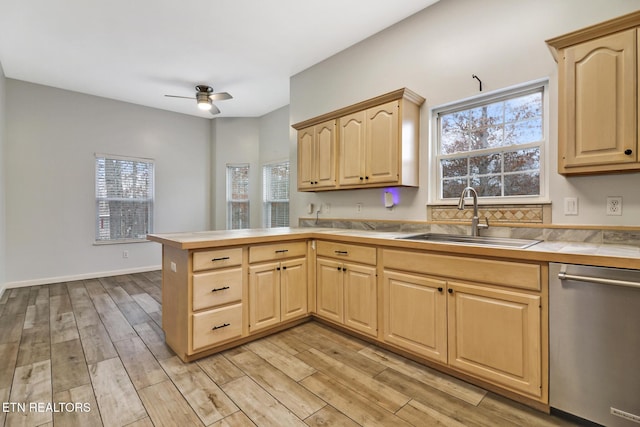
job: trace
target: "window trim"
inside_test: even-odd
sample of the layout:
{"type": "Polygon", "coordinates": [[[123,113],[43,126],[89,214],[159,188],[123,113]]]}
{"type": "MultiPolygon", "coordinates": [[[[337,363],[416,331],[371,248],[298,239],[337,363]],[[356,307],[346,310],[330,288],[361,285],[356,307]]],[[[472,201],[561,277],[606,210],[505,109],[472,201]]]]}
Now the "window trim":
{"type": "Polygon", "coordinates": [[[272,228],[269,223],[270,223],[267,213],[267,204],[274,202],[283,202],[283,200],[267,200],[266,193],[266,185],[267,187],[265,172],[266,168],[281,165],[287,164],[289,169],[289,192],[288,197],[286,201],[289,207],[289,227],[290,225],[290,221],[291,177],[291,163],[289,159],[284,159],[280,160],[267,162],[262,165],[262,226],[265,228],[272,228]]]}
{"type": "MultiPolygon", "coordinates": [[[[441,181],[439,161],[441,157],[439,153],[439,115],[463,110],[490,103],[512,98],[519,95],[523,95],[542,89],[542,101],[543,139],[541,143],[533,143],[518,145],[518,148],[524,149],[539,145],[541,158],[540,165],[540,196],[521,196],[479,197],[479,204],[503,205],[526,204],[540,204],[549,203],[549,165],[550,161],[549,150],[549,96],[549,78],[544,78],[504,88],[433,107],[431,111],[431,128],[429,145],[430,149],[429,170],[429,205],[454,205],[458,203],[458,199],[442,199],[441,194],[441,181]]],[[[478,153],[488,153],[492,151],[499,151],[503,148],[491,148],[493,149],[477,150],[478,153]]],[[[450,156],[445,154],[443,158],[450,156]]]]}
{"type": "Polygon", "coordinates": [[[116,155],[96,152],[94,155],[94,226],[93,246],[120,244],[141,243],[146,243],[150,242],[146,237],[142,238],[128,238],[108,240],[97,240],[100,218],[98,204],[99,199],[98,194],[98,185],[97,181],[98,173],[98,158],[138,162],[152,164],[151,190],[150,201],[150,211],[148,221],[147,234],[154,233],[155,215],[155,179],[156,175],[155,164],[155,160],[150,158],[116,155]]]}

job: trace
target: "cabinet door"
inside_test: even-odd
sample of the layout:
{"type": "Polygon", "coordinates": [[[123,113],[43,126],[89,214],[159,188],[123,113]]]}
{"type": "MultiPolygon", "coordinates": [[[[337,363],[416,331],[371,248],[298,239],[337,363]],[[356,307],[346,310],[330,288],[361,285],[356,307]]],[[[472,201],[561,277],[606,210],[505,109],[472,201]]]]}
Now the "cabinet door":
{"type": "Polygon", "coordinates": [[[637,146],[636,139],[637,115],[636,30],[632,29],[590,41],[567,48],[561,61],[563,66],[560,79],[560,118],[559,159],[561,167],[570,168],[563,172],[571,172],[570,167],[627,163],[637,162],[637,146]]]}
{"type": "Polygon", "coordinates": [[[377,336],[377,307],[376,268],[372,266],[367,266],[358,264],[344,263],[342,272],[344,277],[344,324],[354,329],[372,336],[377,336]]]}
{"type": "Polygon", "coordinates": [[[394,101],[367,110],[366,135],[367,146],[366,147],[366,170],[365,177],[368,183],[395,182],[399,181],[398,170],[399,160],[398,156],[399,150],[399,101],[394,101]]]}
{"type": "Polygon", "coordinates": [[[303,316],[307,314],[307,276],[306,259],[301,258],[285,261],[281,263],[281,280],[280,284],[281,302],[281,320],[283,321],[303,316]]]}
{"type": "Polygon", "coordinates": [[[339,174],[338,179],[339,185],[356,185],[365,183],[365,111],[360,111],[340,118],[339,123],[340,128],[339,137],[339,174]]]}
{"type": "Polygon", "coordinates": [[[298,190],[313,188],[315,169],[315,139],[314,126],[298,131],[298,141],[297,145],[298,153],[298,190]]]}
{"type": "Polygon", "coordinates": [[[314,188],[319,188],[334,187],[336,184],[336,164],[335,159],[336,131],[336,121],[332,120],[315,126],[316,154],[316,167],[314,188]]]}
{"type": "Polygon", "coordinates": [[[447,311],[446,282],[421,276],[392,271],[385,271],[383,283],[384,301],[384,340],[416,353],[436,360],[443,363],[447,363],[447,311]]]}
{"type": "Polygon", "coordinates": [[[251,333],[267,327],[275,325],[280,322],[280,264],[277,262],[250,266],[249,271],[250,276],[249,285],[249,329],[251,333]]]}
{"type": "Polygon", "coordinates": [[[318,257],[316,263],[317,267],[316,271],[317,279],[317,292],[316,296],[317,312],[318,315],[337,322],[342,323],[344,318],[343,313],[343,282],[342,263],[332,260],[318,257]]]}
{"type": "Polygon", "coordinates": [[[497,384],[537,397],[541,396],[541,300],[540,296],[467,284],[449,282],[448,308],[449,346],[448,360],[451,366],[478,376],[497,384]]]}

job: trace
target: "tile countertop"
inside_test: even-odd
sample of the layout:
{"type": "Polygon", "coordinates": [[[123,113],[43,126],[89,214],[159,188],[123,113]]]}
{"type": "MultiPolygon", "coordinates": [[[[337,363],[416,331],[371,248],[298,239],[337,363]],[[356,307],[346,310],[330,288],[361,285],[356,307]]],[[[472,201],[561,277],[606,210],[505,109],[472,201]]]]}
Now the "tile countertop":
{"type": "Polygon", "coordinates": [[[555,241],[545,241],[523,249],[497,248],[478,245],[462,245],[449,243],[403,240],[397,238],[417,233],[397,232],[386,232],[348,229],[322,228],[265,228],[263,229],[226,230],[154,234],[147,235],[149,240],[185,250],[210,248],[234,245],[253,244],[312,238],[327,238],[352,243],[370,244],[390,247],[434,251],[460,255],[483,256],[528,261],[554,262],[634,269],[640,270],[640,247],[635,246],[555,241]]]}

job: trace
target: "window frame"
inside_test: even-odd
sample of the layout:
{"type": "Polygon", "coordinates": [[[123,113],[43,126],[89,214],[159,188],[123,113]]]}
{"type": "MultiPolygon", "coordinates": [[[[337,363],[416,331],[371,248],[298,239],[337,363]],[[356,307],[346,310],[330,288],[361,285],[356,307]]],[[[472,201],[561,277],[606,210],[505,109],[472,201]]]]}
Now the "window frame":
{"type": "Polygon", "coordinates": [[[291,180],[290,169],[291,164],[289,159],[276,161],[263,164],[262,169],[262,181],[263,216],[262,219],[263,227],[268,228],[272,228],[271,223],[271,210],[270,208],[272,203],[287,203],[287,208],[289,211],[287,214],[287,225],[279,225],[275,227],[290,227],[290,191],[291,187],[290,178],[291,180]],[[288,184],[287,187],[287,199],[275,199],[271,200],[267,197],[269,193],[268,188],[270,181],[270,176],[267,171],[273,168],[282,165],[286,165],[288,170],[287,177],[288,184]]]}
{"type": "Polygon", "coordinates": [[[250,228],[251,220],[250,200],[251,196],[249,187],[250,183],[250,163],[227,163],[225,170],[225,183],[226,191],[225,195],[226,205],[226,230],[250,228]],[[231,188],[232,188],[230,176],[230,168],[239,168],[242,167],[247,167],[247,199],[233,199],[230,197],[232,192],[231,188]],[[232,207],[234,203],[242,203],[247,205],[246,210],[247,214],[245,227],[239,228],[232,228],[233,224],[233,216],[232,207]]]}
{"type": "Polygon", "coordinates": [[[94,192],[95,196],[94,207],[95,222],[94,227],[94,245],[101,245],[148,242],[146,235],[153,233],[155,212],[154,208],[155,202],[155,160],[147,158],[99,153],[94,153],[94,192]],[[142,163],[150,165],[151,174],[150,183],[146,198],[134,198],[131,200],[139,200],[146,201],[148,205],[148,210],[146,227],[147,231],[143,237],[135,238],[105,239],[100,239],[99,235],[103,216],[100,215],[100,202],[118,199],[111,197],[103,197],[99,196],[99,176],[99,159],[110,160],[133,162],[142,163]]]}
{"type": "MultiPolygon", "coordinates": [[[[431,195],[429,204],[448,205],[457,204],[459,198],[442,198],[442,174],[440,160],[444,158],[456,158],[456,155],[440,155],[440,115],[479,107],[493,103],[514,98],[538,91],[542,92],[542,140],[538,142],[515,145],[511,146],[516,149],[540,148],[540,194],[532,196],[528,195],[521,195],[489,197],[479,197],[479,201],[483,204],[503,205],[548,203],[549,185],[549,121],[549,79],[540,79],[523,84],[505,88],[434,107],[431,112],[432,129],[430,143],[431,159],[429,163],[430,168],[430,182],[429,191],[431,195]]],[[[477,153],[504,152],[504,146],[497,148],[478,150],[477,153]]],[[[467,156],[474,151],[468,151],[467,156]]]]}

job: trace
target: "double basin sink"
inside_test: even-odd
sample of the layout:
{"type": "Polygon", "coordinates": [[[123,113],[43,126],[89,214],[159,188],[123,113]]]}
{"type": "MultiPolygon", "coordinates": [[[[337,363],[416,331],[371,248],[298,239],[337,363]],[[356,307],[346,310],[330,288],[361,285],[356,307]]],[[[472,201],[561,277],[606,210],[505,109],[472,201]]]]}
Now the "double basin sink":
{"type": "Polygon", "coordinates": [[[398,239],[443,243],[465,245],[473,245],[500,248],[522,249],[527,248],[540,242],[539,240],[508,238],[464,235],[432,233],[425,233],[416,235],[397,237],[398,239]]]}

